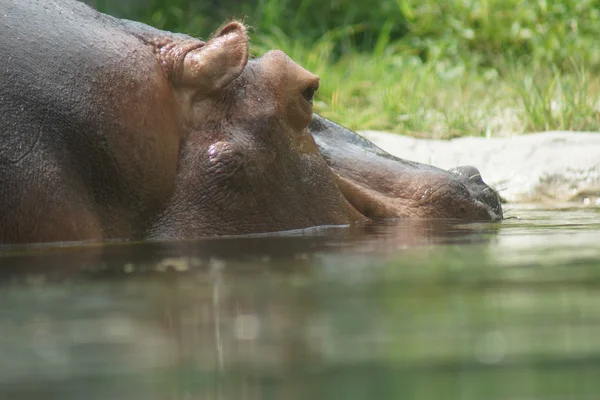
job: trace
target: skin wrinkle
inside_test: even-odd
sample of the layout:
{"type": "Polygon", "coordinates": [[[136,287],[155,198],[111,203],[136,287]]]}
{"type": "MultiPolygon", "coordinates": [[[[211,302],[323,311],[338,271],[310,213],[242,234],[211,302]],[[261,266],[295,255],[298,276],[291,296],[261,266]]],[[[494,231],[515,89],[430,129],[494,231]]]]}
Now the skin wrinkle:
{"type": "MultiPolygon", "coordinates": [[[[47,110],[40,110],[42,113],[37,131],[31,144],[23,144],[23,138],[18,138],[20,139],[17,145],[12,148],[4,148],[4,146],[0,146],[0,168],[3,163],[12,164],[18,164],[24,160],[33,153],[36,147],[40,141],[43,133],[44,127],[48,120],[48,114],[47,110]],[[14,153],[14,147],[15,147],[19,150],[25,149],[20,155],[18,151],[14,153]],[[5,154],[12,150],[12,154],[5,154]],[[14,157],[11,160],[11,155],[14,157]]],[[[21,128],[17,125],[12,129],[18,130],[21,128]]]]}
{"type": "MultiPolygon", "coordinates": [[[[244,183],[253,181],[251,174],[249,174],[248,161],[240,159],[235,166],[235,170],[229,174],[230,177],[235,174],[238,179],[235,181],[244,183]]],[[[261,204],[260,197],[257,190],[256,185],[249,185],[246,190],[238,185],[233,185],[238,187],[238,192],[247,193],[252,197],[247,201],[251,204],[254,204],[256,208],[261,209],[261,204]]],[[[226,209],[237,208],[239,205],[234,201],[222,201],[226,209]]],[[[223,177],[219,177],[219,180],[227,181],[227,176],[223,177]]],[[[254,174],[254,176],[264,176],[261,170],[258,174],[254,174]]],[[[222,190],[223,193],[232,193],[232,191],[222,190]]]]}
{"type": "MultiPolygon", "coordinates": [[[[371,202],[367,205],[363,205],[363,212],[367,215],[406,217],[411,216],[428,217],[445,217],[457,213],[462,213],[463,206],[455,207],[455,204],[463,202],[472,203],[479,209],[483,210],[487,207],[482,203],[471,199],[468,191],[461,183],[450,177],[440,175],[436,180],[428,182],[426,176],[422,180],[412,178],[405,186],[401,176],[388,175],[384,172],[380,172],[377,176],[367,180],[354,169],[347,168],[341,159],[333,166],[336,171],[352,181],[354,185],[361,186],[367,190],[362,190],[363,196],[370,192],[372,197],[376,197],[381,200],[371,202]],[[385,204],[395,204],[391,208],[385,204]]],[[[345,194],[351,201],[352,194],[345,194]]],[[[370,168],[367,163],[366,170],[370,168]]]]}
{"type": "MultiPolygon", "coordinates": [[[[248,190],[252,198],[250,201],[257,209],[268,209],[267,199],[264,199],[263,192],[276,192],[276,188],[268,188],[269,184],[268,180],[264,178],[268,172],[265,167],[261,167],[264,163],[264,161],[273,162],[275,155],[269,147],[260,147],[253,150],[255,160],[261,159],[262,163],[253,162],[248,160],[250,157],[245,158],[242,170],[244,178],[243,182],[249,183],[248,190]],[[252,169],[247,167],[252,164],[252,169]],[[253,168],[256,173],[251,173],[253,168]],[[266,153],[268,157],[263,157],[266,153]]],[[[261,133],[266,132],[266,129],[259,128],[261,124],[256,122],[249,124],[255,126],[246,130],[251,131],[256,130],[261,133]]],[[[284,222],[277,214],[273,214],[272,217],[275,224],[280,225],[284,222]]],[[[254,146],[249,147],[245,146],[246,151],[254,146]]]]}

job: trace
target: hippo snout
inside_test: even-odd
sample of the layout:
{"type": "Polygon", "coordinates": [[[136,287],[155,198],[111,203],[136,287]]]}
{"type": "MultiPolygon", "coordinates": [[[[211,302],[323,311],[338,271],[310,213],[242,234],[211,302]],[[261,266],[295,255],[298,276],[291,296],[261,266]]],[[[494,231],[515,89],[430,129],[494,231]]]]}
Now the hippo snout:
{"type": "Polygon", "coordinates": [[[470,193],[473,198],[487,206],[490,216],[492,220],[501,220],[503,217],[501,202],[500,198],[495,190],[494,190],[485,183],[479,170],[473,166],[468,165],[466,166],[458,166],[447,171],[457,176],[470,193]]]}
{"type": "Polygon", "coordinates": [[[480,171],[476,167],[468,165],[469,166],[459,166],[451,169],[448,171],[465,178],[471,182],[483,183],[480,171]]]}

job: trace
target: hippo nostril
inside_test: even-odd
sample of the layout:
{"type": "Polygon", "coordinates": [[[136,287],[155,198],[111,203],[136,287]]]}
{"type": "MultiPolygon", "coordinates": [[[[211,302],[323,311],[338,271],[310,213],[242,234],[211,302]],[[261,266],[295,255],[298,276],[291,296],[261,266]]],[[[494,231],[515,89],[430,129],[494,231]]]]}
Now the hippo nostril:
{"type": "Polygon", "coordinates": [[[450,169],[449,172],[453,173],[467,179],[467,181],[472,182],[482,183],[483,181],[481,175],[479,171],[476,167],[472,166],[461,166],[454,168],[450,169]]]}
{"type": "Polygon", "coordinates": [[[302,92],[302,96],[311,104],[313,104],[313,99],[318,87],[313,86],[307,88],[302,92]]]}

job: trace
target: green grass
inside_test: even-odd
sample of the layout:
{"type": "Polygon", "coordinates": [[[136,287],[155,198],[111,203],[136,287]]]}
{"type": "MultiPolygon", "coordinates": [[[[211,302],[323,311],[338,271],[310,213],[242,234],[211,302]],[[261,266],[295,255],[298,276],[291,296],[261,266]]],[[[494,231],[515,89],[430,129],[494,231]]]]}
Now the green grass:
{"type": "Polygon", "coordinates": [[[253,0],[242,2],[231,0],[209,1],[161,0],[118,2],[114,0],[96,0],[95,5],[103,11],[152,24],[159,28],[185,32],[206,38],[225,19],[242,16],[252,28],[252,48],[255,56],[274,48],[282,49],[297,62],[321,77],[321,87],[317,96],[316,111],[353,129],[378,129],[419,136],[443,138],[467,135],[494,136],[546,130],[600,130],[600,0],[390,0],[373,3],[348,0],[253,0]]]}

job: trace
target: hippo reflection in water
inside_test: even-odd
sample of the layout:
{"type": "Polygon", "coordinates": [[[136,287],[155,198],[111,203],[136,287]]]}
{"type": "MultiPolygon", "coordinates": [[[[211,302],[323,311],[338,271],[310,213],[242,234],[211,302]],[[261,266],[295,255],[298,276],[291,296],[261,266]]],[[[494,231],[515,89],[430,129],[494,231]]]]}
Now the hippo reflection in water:
{"type": "Polygon", "coordinates": [[[7,0],[0,2],[0,53],[3,61],[0,70],[0,243],[82,240],[164,238],[177,238],[282,231],[316,226],[350,224],[374,218],[452,218],[468,220],[501,220],[502,212],[498,197],[482,180],[475,167],[462,167],[449,171],[392,157],[355,133],[314,114],[311,102],[320,80],[278,50],[248,62],[248,39],[245,27],[237,22],[228,23],[206,43],[188,36],[161,31],[139,23],[109,17],[73,0],[34,2],[7,0]]]}

